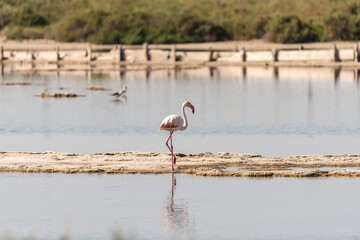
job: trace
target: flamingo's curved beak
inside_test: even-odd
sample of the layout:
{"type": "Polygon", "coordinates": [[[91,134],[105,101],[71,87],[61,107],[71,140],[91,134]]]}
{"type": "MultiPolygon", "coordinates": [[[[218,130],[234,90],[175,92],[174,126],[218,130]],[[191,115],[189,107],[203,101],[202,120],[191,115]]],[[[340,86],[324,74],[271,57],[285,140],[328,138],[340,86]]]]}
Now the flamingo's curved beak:
{"type": "Polygon", "coordinates": [[[192,108],[192,112],[194,115],[195,109],[193,105],[190,105],[191,110],[192,108]]]}

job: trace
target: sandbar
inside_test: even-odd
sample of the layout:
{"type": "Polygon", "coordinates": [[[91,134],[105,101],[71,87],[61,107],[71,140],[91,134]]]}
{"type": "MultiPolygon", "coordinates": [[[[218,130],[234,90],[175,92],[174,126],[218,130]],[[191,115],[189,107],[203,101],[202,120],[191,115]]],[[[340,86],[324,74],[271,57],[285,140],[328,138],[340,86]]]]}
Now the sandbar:
{"type": "Polygon", "coordinates": [[[292,177],[296,178],[307,177],[360,177],[360,155],[311,155],[291,156],[287,158],[283,158],[265,157],[260,155],[252,154],[229,153],[225,152],[215,153],[206,152],[193,154],[188,154],[176,153],[177,159],[176,169],[173,173],[171,169],[171,157],[170,153],[151,152],[114,152],[104,153],[82,154],[51,152],[0,152],[0,172],[46,173],[63,173],[67,174],[80,173],[127,174],[157,174],[176,173],[215,177],[239,177],[258,178],[281,177],[292,177]]]}

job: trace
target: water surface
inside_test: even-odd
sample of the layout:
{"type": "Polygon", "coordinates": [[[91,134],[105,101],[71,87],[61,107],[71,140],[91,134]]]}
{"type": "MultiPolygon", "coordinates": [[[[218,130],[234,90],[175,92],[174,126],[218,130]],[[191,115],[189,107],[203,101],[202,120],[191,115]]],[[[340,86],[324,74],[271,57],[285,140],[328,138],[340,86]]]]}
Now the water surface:
{"type": "Polygon", "coordinates": [[[84,153],[111,151],[167,151],[165,144],[167,133],[157,131],[163,118],[171,114],[181,114],[181,105],[186,100],[191,101],[196,108],[195,115],[188,112],[189,128],[185,131],[174,135],[175,151],[187,153],[206,151],[214,152],[223,151],[262,154],[268,156],[285,156],[299,154],[342,154],[359,153],[357,143],[360,139],[360,112],[358,70],[325,68],[299,68],[243,67],[228,67],[175,70],[112,72],[93,73],[84,71],[66,72],[44,72],[24,74],[5,70],[0,82],[27,82],[33,84],[28,86],[8,86],[0,85],[0,145],[2,150],[11,151],[45,151],[49,150],[84,153]],[[41,92],[73,92],[86,95],[86,98],[68,99],[43,99],[33,96],[41,92]],[[109,94],[122,88],[125,84],[128,88],[126,98],[114,99],[109,94]],[[99,86],[114,90],[104,91],[90,91],[85,89],[92,86],[99,86]]]}
{"type": "Polygon", "coordinates": [[[0,198],[0,234],[7,235],[22,239],[28,236],[34,236],[38,239],[56,239],[65,235],[73,239],[111,239],[114,231],[121,231],[127,235],[134,235],[139,239],[356,239],[360,237],[359,227],[360,222],[359,191],[353,191],[360,186],[360,180],[340,178],[306,179],[273,178],[264,180],[240,178],[208,178],[184,175],[111,175],[79,174],[74,175],[54,174],[0,174],[0,187],[2,191],[0,198]]]}

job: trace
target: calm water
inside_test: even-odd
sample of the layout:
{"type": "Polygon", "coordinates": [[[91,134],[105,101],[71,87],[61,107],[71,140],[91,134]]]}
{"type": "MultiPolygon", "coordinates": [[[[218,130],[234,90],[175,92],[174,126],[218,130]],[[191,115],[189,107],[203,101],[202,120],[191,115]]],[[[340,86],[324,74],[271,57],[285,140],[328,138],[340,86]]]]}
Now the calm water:
{"type": "Polygon", "coordinates": [[[41,239],[57,239],[64,235],[74,239],[111,239],[114,231],[122,231],[126,236],[135,235],[137,239],[359,239],[360,209],[359,204],[360,192],[353,190],[359,188],[360,180],[335,178],[321,179],[298,179],[276,178],[264,180],[237,178],[207,178],[177,174],[172,180],[172,175],[100,175],[24,174],[0,174],[0,188],[2,192],[0,196],[0,236],[10,236],[20,239],[31,236],[41,239]]]}
{"type": "MultiPolygon", "coordinates": [[[[360,94],[357,71],[322,68],[306,68],[222,67],[217,69],[207,68],[184,70],[138,71],[97,73],[83,72],[72,72],[24,74],[13,72],[6,68],[0,82],[27,82],[33,84],[28,86],[10,86],[0,85],[0,151],[59,151],[85,153],[111,151],[167,151],[165,144],[167,133],[157,131],[162,119],[169,114],[180,113],[180,106],[184,100],[190,100],[196,108],[194,116],[188,111],[189,127],[185,132],[176,133],[174,138],[175,151],[186,153],[208,151],[212,152],[225,151],[262,154],[269,156],[286,156],[296,154],[321,154],[358,153],[358,143],[360,139],[360,94]],[[68,99],[40,99],[33,95],[44,91],[51,92],[65,91],[85,94],[86,98],[68,99]],[[87,91],[92,85],[117,90],[124,86],[128,86],[126,97],[116,101],[109,95],[112,91],[87,91]]],[[[292,179],[278,178],[262,180],[235,178],[205,178],[183,175],[80,175],[44,174],[0,174],[0,239],[35,237],[39,239],[58,239],[62,236],[68,236],[72,239],[111,239],[114,232],[122,232],[127,236],[134,235],[140,239],[360,239],[360,225],[359,191],[360,179],[292,179]]]]}
{"type": "Polygon", "coordinates": [[[0,86],[0,141],[1,151],[45,151],[49,150],[84,153],[111,151],[167,151],[165,144],[167,133],[157,131],[162,119],[169,114],[181,113],[180,107],[184,100],[190,100],[196,108],[194,116],[188,110],[189,128],[184,132],[176,133],[174,137],[175,151],[187,153],[206,151],[214,152],[223,151],[262,154],[268,156],[285,156],[297,154],[332,154],[359,153],[357,144],[360,139],[360,93],[357,75],[357,71],[349,69],[338,70],[330,68],[309,68],[222,67],[184,70],[137,71],[93,73],[84,71],[23,74],[5,68],[0,82],[29,82],[30,86],[0,86]],[[33,95],[44,91],[51,92],[73,92],[86,95],[86,98],[68,99],[40,99],[33,95]],[[128,85],[127,99],[114,100],[109,94],[123,86],[128,85]],[[109,91],[90,91],[85,89],[92,86],[98,86],[114,89],[109,91]],[[60,86],[67,90],[59,90],[60,86]]]}

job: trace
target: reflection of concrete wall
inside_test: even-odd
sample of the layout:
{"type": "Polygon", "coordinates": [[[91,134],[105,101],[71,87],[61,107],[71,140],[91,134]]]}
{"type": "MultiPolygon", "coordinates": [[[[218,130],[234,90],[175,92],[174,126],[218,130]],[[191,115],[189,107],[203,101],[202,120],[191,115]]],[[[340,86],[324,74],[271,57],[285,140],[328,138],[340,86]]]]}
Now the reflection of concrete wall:
{"type": "Polygon", "coordinates": [[[312,68],[300,67],[302,68],[294,67],[283,67],[279,68],[279,79],[284,80],[290,81],[298,79],[308,80],[309,79],[317,81],[326,81],[333,80],[334,78],[334,69],[332,68],[312,68]]]}
{"type": "Polygon", "coordinates": [[[177,78],[188,80],[191,80],[208,78],[210,77],[210,73],[209,68],[205,67],[201,68],[195,69],[190,69],[182,71],[179,71],[177,74],[177,78]]]}
{"type": "Polygon", "coordinates": [[[244,77],[244,67],[238,66],[226,66],[222,67],[216,68],[217,73],[216,77],[223,79],[229,80],[230,79],[243,79],[244,77]]]}
{"type": "Polygon", "coordinates": [[[348,68],[333,68],[289,67],[285,66],[281,67],[263,66],[232,66],[210,67],[204,67],[189,69],[180,69],[176,68],[172,69],[153,70],[145,68],[130,70],[114,70],[110,66],[108,70],[106,67],[96,68],[90,68],[85,64],[78,64],[78,70],[74,71],[71,67],[67,69],[66,65],[60,67],[59,64],[36,64],[25,62],[20,64],[16,63],[5,64],[1,64],[2,74],[8,74],[14,72],[29,72],[34,70],[44,74],[70,75],[82,77],[86,77],[89,72],[110,74],[112,79],[120,79],[122,75],[126,74],[127,79],[140,80],[150,80],[155,81],[158,79],[166,79],[173,80],[180,79],[188,81],[207,80],[210,78],[216,80],[229,81],[234,80],[259,79],[272,81],[275,80],[284,82],[289,81],[306,81],[310,80],[314,83],[319,82],[333,82],[341,86],[347,85],[351,86],[358,83],[360,70],[348,68]]]}
{"type": "Polygon", "coordinates": [[[246,70],[246,74],[247,78],[256,78],[267,79],[271,80],[273,77],[273,68],[269,67],[265,68],[266,67],[247,67],[246,70]]]}
{"type": "Polygon", "coordinates": [[[350,86],[354,85],[355,81],[356,82],[355,78],[354,71],[350,69],[344,69],[339,72],[339,76],[340,82],[339,80],[340,85],[345,86],[345,85],[350,86]]]}

